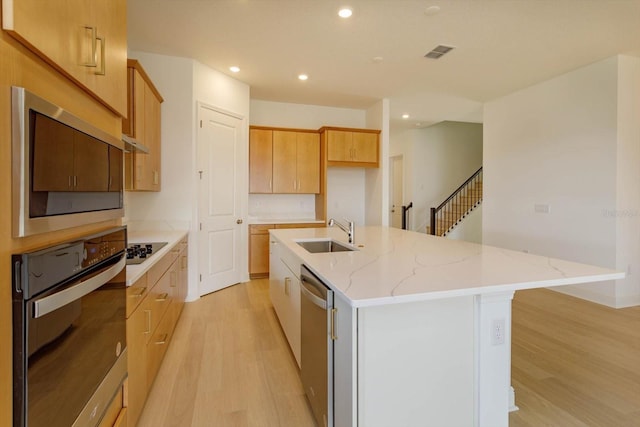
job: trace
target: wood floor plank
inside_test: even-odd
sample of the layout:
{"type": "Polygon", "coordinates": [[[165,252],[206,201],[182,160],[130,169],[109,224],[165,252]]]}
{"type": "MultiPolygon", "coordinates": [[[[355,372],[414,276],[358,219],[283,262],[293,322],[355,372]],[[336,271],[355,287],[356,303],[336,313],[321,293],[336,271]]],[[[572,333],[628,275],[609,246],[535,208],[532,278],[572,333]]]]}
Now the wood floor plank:
{"type": "Polygon", "coordinates": [[[219,427],[267,427],[282,426],[311,427],[315,425],[300,382],[298,368],[269,299],[268,280],[263,279],[236,285],[206,296],[195,302],[186,304],[161,368],[138,425],[142,427],[172,426],[219,427]]]}
{"type": "Polygon", "coordinates": [[[555,426],[574,425],[600,426],[607,427],[640,426],[640,418],[633,416],[640,412],[640,307],[614,309],[545,289],[518,291],[513,301],[512,344],[512,380],[516,393],[516,404],[521,410],[510,415],[510,425],[517,427],[544,425],[555,426]]]}

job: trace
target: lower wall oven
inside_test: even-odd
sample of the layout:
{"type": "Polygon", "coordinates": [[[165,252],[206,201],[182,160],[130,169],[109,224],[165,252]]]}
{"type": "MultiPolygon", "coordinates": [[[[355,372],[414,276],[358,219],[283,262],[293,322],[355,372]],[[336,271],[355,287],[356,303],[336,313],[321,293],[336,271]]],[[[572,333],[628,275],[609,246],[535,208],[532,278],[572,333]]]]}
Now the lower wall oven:
{"type": "Polygon", "coordinates": [[[119,227],[33,252],[12,256],[13,276],[14,426],[27,427],[52,426],[94,426],[98,424],[107,406],[118,391],[127,374],[126,335],[125,313],[126,291],[124,275],[127,228],[119,227]]]}

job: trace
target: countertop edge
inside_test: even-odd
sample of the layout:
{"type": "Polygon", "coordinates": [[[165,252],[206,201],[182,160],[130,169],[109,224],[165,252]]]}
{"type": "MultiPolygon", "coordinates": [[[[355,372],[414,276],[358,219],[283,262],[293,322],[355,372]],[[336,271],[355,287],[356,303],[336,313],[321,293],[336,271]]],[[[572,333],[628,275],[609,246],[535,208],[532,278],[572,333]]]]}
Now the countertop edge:
{"type": "Polygon", "coordinates": [[[161,250],[154,254],[141,264],[126,266],[126,279],[125,283],[127,287],[131,286],[153,267],[157,262],[174,248],[182,239],[188,235],[188,230],[173,230],[169,231],[152,231],[128,232],[128,243],[134,243],[157,242],[165,241],[168,243],[161,250]]]}

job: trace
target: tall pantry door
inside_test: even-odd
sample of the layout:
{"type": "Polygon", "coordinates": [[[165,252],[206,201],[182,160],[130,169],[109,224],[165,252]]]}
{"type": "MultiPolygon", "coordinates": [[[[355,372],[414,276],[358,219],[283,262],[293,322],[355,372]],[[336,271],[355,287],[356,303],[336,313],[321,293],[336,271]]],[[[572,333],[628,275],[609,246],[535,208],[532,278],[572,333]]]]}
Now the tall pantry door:
{"type": "Polygon", "coordinates": [[[199,177],[198,212],[199,216],[198,255],[199,293],[202,295],[213,292],[241,281],[241,231],[244,226],[241,214],[241,202],[238,185],[242,173],[241,158],[242,119],[200,106],[199,117],[197,162],[199,177]]]}

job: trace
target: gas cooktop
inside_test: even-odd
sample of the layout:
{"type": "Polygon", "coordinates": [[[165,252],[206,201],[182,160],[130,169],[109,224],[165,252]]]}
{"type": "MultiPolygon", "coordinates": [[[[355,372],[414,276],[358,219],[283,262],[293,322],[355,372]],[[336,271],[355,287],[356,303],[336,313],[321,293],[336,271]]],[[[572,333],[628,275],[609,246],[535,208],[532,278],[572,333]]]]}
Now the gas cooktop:
{"type": "Polygon", "coordinates": [[[132,265],[139,264],[143,262],[167,244],[167,242],[155,242],[151,243],[143,243],[129,244],[126,251],[127,252],[126,259],[126,265],[132,265]]]}

